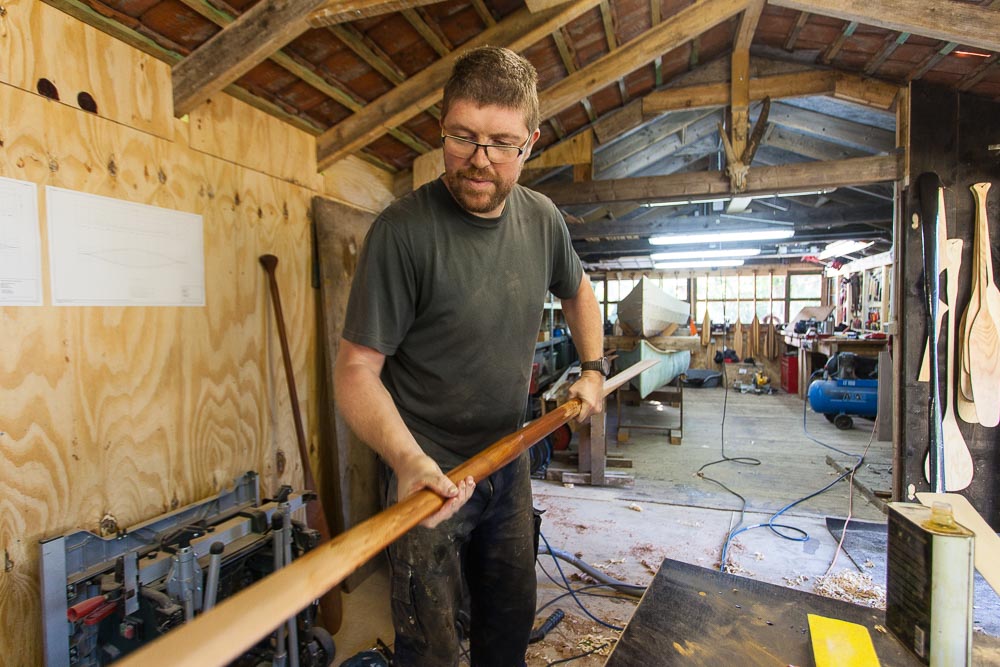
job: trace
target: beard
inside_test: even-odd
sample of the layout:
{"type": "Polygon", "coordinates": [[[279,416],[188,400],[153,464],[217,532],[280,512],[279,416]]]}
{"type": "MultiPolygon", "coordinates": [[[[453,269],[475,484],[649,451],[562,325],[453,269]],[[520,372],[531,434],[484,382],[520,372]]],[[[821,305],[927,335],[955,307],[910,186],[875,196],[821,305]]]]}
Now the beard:
{"type": "Polygon", "coordinates": [[[517,176],[508,181],[488,169],[468,168],[445,173],[445,180],[449,190],[458,203],[469,212],[475,214],[486,214],[495,210],[503,204],[517,180],[517,176]],[[493,188],[483,190],[474,188],[469,181],[470,180],[488,181],[493,184],[493,188]]]}

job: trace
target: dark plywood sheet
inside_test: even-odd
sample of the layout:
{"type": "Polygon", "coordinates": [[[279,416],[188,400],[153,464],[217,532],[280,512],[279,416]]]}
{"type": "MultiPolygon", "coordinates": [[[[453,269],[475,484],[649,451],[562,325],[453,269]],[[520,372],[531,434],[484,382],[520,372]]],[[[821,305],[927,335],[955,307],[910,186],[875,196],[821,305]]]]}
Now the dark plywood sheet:
{"type": "MultiPolygon", "coordinates": [[[[874,626],[884,624],[884,613],[878,610],[666,559],[653,580],[615,649],[606,663],[606,667],[647,667],[651,665],[672,665],[699,666],[738,665],[742,667],[802,665],[814,664],[807,615],[811,613],[857,623],[867,628],[882,664],[900,666],[922,664],[890,634],[879,632],[874,626]]],[[[1000,640],[976,635],[977,649],[994,655],[1000,640]]]]}
{"type": "MultiPolygon", "coordinates": [[[[1000,130],[993,120],[1000,115],[1000,103],[915,81],[912,87],[911,116],[911,184],[923,171],[937,172],[944,184],[948,238],[961,238],[964,242],[957,308],[959,315],[966,309],[970,294],[975,211],[969,185],[982,181],[993,181],[988,208],[991,238],[995,249],[1000,238],[1000,166],[996,157],[989,152],[988,145],[1000,142],[1000,130]]],[[[898,441],[905,464],[901,470],[901,487],[904,491],[912,483],[918,492],[929,488],[923,474],[923,462],[928,443],[927,398],[929,385],[916,381],[927,333],[922,281],[923,264],[920,231],[909,224],[912,214],[920,209],[915,186],[903,192],[903,238],[897,240],[901,276],[899,312],[900,330],[894,354],[902,360],[900,409],[902,432],[898,441]]],[[[975,475],[971,486],[962,492],[995,530],[1000,529],[1000,497],[996,492],[1000,467],[1000,428],[987,428],[958,421],[974,460],[975,475]]],[[[947,327],[943,326],[939,351],[943,366],[946,357],[947,327]]],[[[994,249],[994,273],[998,271],[999,253],[994,249]]],[[[941,396],[945,395],[944,372],[942,368],[941,396]]]]}
{"type": "MultiPolygon", "coordinates": [[[[333,468],[333,488],[336,510],[328,513],[334,523],[333,530],[339,534],[381,511],[380,505],[377,458],[373,451],[355,436],[335,409],[336,399],[333,383],[333,367],[339,347],[340,336],[343,329],[348,296],[365,236],[374,219],[374,215],[316,196],[313,200],[313,214],[319,263],[321,309],[318,357],[323,360],[327,411],[322,424],[324,451],[332,462],[327,468],[333,468]]],[[[375,568],[369,563],[345,581],[344,588],[349,592],[363,581],[375,568]]]]}

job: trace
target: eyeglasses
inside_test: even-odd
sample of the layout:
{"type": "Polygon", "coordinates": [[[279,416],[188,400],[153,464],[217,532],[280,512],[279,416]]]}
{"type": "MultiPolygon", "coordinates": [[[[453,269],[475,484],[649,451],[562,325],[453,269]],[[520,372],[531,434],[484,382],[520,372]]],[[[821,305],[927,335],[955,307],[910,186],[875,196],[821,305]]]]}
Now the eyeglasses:
{"type": "Polygon", "coordinates": [[[451,135],[442,134],[442,143],[444,151],[456,158],[465,159],[471,158],[480,147],[484,149],[485,155],[490,162],[497,164],[503,164],[513,162],[523,154],[531,137],[530,135],[520,147],[511,145],[499,144],[486,144],[451,135]]]}

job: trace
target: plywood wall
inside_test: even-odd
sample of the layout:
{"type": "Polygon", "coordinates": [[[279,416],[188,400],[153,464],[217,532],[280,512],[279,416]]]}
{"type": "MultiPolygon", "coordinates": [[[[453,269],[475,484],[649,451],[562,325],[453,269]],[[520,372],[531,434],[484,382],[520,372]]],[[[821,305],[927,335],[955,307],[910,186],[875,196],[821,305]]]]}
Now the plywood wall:
{"type": "Polygon", "coordinates": [[[100,532],[102,519],[110,518],[121,528],[216,493],[246,470],[258,470],[266,488],[284,482],[300,485],[293,425],[264,275],[256,259],[265,252],[279,256],[278,274],[301,406],[311,447],[318,447],[319,414],[315,295],[311,285],[310,206],[317,193],[375,212],[391,200],[391,178],[360,161],[341,162],[324,175],[316,175],[312,137],[223,96],[193,112],[186,123],[171,117],[169,67],[34,0],[7,2],[0,20],[0,176],[38,183],[43,249],[46,245],[44,186],[50,185],[201,214],[204,220],[206,306],[193,308],[52,307],[44,251],[45,306],[0,308],[0,564],[0,663],[14,667],[41,665],[38,540],[77,528],[100,532]],[[41,76],[57,85],[62,103],[47,99],[34,92],[41,76]],[[97,116],[77,108],[75,95],[88,90],[99,104],[97,116]],[[274,465],[279,449],[290,463],[282,475],[274,465]]]}

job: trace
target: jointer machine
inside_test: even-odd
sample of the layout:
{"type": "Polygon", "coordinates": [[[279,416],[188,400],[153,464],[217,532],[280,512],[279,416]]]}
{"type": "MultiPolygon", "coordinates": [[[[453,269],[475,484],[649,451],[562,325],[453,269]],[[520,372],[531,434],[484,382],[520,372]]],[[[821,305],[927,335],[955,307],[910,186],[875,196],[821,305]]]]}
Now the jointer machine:
{"type": "MultiPolygon", "coordinates": [[[[316,498],[311,494],[293,493],[290,487],[282,487],[276,498],[261,502],[258,474],[249,471],[236,480],[232,489],[104,538],[84,529],[41,541],[41,586],[45,667],[99,667],[113,662],[212,608],[217,601],[234,594],[283,567],[318,544],[320,535],[292,517],[292,513],[316,498]]],[[[318,606],[315,601],[230,663],[242,667],[328,667],[336,654],[332,638],[325,629],[315,624],[318,606]]]]}

